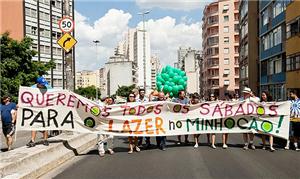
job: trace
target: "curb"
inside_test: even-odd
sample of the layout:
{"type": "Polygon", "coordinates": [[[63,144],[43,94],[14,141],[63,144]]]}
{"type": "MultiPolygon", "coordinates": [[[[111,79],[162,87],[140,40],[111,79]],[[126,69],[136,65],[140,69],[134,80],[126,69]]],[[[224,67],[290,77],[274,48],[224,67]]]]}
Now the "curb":
{"type": "Polygon", "coordinates": [[[50,146],[36,145],[36,147],[30,148],[24,146],[11,151],[5,152],[0,154],[0,178],[6,178],[4,179],[15,178],[36,178],[45,174],[51,170],[62,164],[73,157],[79,155],[86,150],[95,146],[97,142],[97,134],[77,134],[75,133],[71,135],[63,134],[49,139],[50,146]]]}

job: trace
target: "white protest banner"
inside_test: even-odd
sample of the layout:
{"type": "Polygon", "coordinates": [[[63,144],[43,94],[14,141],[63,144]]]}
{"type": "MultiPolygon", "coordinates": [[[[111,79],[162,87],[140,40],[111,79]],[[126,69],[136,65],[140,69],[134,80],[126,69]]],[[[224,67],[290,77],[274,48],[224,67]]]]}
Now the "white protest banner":
{"type": "Polygon", "coordinates": [[[130,103],[107,106],[103,106],[74,93],[66,90],[43,90],[26,87],[21,87],[19,93],[19,104],[17,126],[17,130],[63,130],[76,131],[86,133],[94,133],[111,134],[117,136],[164,136],[190,134],[213,133],[246,133],[250,132],[257,133],[268,133],[278,137],[287,139],[289,131],[290,111],[290,102],[252,103],[254,102],[227,102],[223,101],[200,103],[196,105],[183,105],[165,101],[141,103],[130,103]]]}

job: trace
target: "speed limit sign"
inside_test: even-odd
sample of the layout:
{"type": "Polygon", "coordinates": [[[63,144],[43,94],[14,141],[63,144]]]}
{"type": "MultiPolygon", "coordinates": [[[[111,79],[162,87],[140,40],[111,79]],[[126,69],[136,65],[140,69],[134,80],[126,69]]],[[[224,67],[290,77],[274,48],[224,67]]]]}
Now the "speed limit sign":
{"type": "Polygon", "coordinates": [[[62,32],[67,33],[72,32],[74,28],[74,24],[73,20],[69,17],[66,17],[62,18],[59,22],[59,28],[60,28],[62,32]]]}

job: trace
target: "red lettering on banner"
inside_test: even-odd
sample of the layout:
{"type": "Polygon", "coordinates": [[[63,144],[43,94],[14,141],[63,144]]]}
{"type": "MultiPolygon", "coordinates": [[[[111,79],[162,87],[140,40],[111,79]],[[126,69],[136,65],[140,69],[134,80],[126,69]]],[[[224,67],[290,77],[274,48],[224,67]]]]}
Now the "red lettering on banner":
{"type": "Polygon", "coordinates": [[[108,132],[113,132],[112,128],[113,124],[113,120],[109,120],[109,127],[108,132]]]}
{"type": "Polygon", "coordinates": [[[246,114],[244,113],[243,104],[240,104],[235,114],[235,116],[239,113],[241,113],[242,115],[246,114]]]}
{"type": "Polygon", "coordinates": [[[277,110],[277,108],[280,106],[276,105],[272,105],[269,107],[270,111],[273,111],[275,113],[273,114],[268,114],[271,116],[277,116],[278,115],[277,110]]]}
{"type": "Polygon", "coordinates": [[[110,107],[105,106],[103,110],[103,113],[101,115],[104,117],[108,117],[110,115],[109,110],[113,109],[110,107]]]}
{"type": "Polygon", "coordinates": [[[144,113],[146,110],[144,106],[139,105],[138,107],[138,111],[136,115],[140,115],[144,113]],[[142,112],[141,113],[141,111],[142,111],[142,112]]]}
{"type": "Polygon", "coordinates": [[[161,104],[159,104],[155,106],[154,113],[156,114],[160,114],[162,110],[163,105],[161,104]]]}
{"type": "Polygon", "coordinates": [[[21,98],[22,103],[28,104],[26,103],[28,103],[32,106],[33,106],[32,102],[34,98],[32,93],[25,91],[27,92],[22,93],[21,98]],[[26,95],[24,94],[29,94],[31,98],[27,97],[26,100],[26,102],[24,96],[26,95]]]}
{"type": "Polygon", "coordinates": [[[184,109],[186,110],[181,112],[184,114],[185,114],[189,112],[189,107],[190,106],[186,105],[182,107],[184,108],[182,109],[184,109]]]}
{"type": "Polygon", "coordinates": [[[121,106],[121,108],[124,108],[123,113],[123,117],[126,113],[126,110],[130,109],[130,106],[124,105],[126,106],[121,106]]]}
{"type": "Polygon", "coordinates": [[[206,112],[202,112],[200,109],[200,113],[203,115],[205,115],[209,114],[210,111],[209,108],[210,105],[207,103],[203,103],[205,104],[201,104],[200,107],[201,108],[206,110],[206,112]]]}
{"type": "Polygon", "coordinates": [[[213,114],[212,112],[212,116],[214,116],[214,114],[218,112],[222,118],[223,116],[223,115],[220,108],[219,104],[217,104],[214,109],[213,114]]]}
{"type": "Polygon", "coordinates": [[[38,105],[43,105],[44,101],[44,94],[41,95],[37,94],[36,95],[36,101],[38,105]],[[40,101],[39,102],[39,97],[42,97],[42,100],[40,101]]]}
{"type": "Polygon", "coordinates": [[[62,105],[65,105],[63,101],[65,98],[66,100],[66,95],[62,93],[58,93],[58,97],[57,100],[56,105],[59,105],[60,102],[62,105]],[[61,97],[62,97],[62,98],[61,99],[61,97]]]}
{"type": "Polygon", "coordinates": [[[75,101],[75,96],[71,95],[70,94],[67,105],[68,107],[72,107],[73,109],[75,101]],[[72,101],[72,99],[73,99],[73,100],[72,101]]]}
{"type": "Polygon", "coordinates": [[[55,94],[47,94],[46,105],[47,106],[53,106],[55,104],[53,104],[48,103],[52,100],[50,96],[53,96],[55,94]]]}
{"type": "Polygon", "coordinates": [[[255,108],[254,107],[252,103],[249,103],[247,104],[247,115],[253,114],[255,108]],[[250,112],[250,109],[251,109],[251,112],[250,112]],[[251,107],[251,108],[250,108],[251,107]]]}
{"type": "Polygon", "coordinates": [[[85,106],[85,103],[84,103],[79,99],[78,98],[77,109],[81,106],[79,105],[84,106],[85,106]]]}
{"type": "Polygon", "coordinates": [[[225,109],[225,117],[230,116],[231,116],[233,112],[232,111],[232,105],[226,104],[225,109]],[[230,112],[230,113],[229,114],[229,112],[230,112]]]}

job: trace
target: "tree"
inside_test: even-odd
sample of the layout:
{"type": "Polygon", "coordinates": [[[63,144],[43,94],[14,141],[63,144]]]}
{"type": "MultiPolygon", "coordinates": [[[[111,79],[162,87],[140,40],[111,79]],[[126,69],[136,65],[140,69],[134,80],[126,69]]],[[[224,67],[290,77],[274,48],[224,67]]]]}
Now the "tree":
{"type": "Polygon", "coordinates": [[[132,86],[121,86],[120,88],[120,85],[117,91],[116,90],[116,95],[119,96],[125,97],[129,96],[129,95],[135,87],[135,85],[130,85],[132,86]]]}
{"type": "MultiPolygon", "coordinates": [[[[86,88],[80,87],[79,88],[75,90],[75,94],[76,93],[90,99],[95,99],[96,97],[96,88],[93,84],[92,86],[84,87],[86,88]]],[[[98,87],[98,96],[102,95],[100,94],[100,90],[98,87]]]]}
{"type": "Polygon", "coordinates": [[[47,74],[47,71],[54,67],[56,65],[52,59],[49,63],[44,63],[32,60],[32,57],[37,54],[37,51],[31,50],[32,38],[26,37],[20,41],[14,40],[9,37],[9,33],[7,32],[2,34],[0,38],[1,61],[0,62],[0,79],[1,83],[0,90],[0,97],[5,95],[9,95],[12,97],[13,101],[17,101],[18,92],[19,90],[19,86],[30,86],[34,84],[37,77],[47,74]]]}

